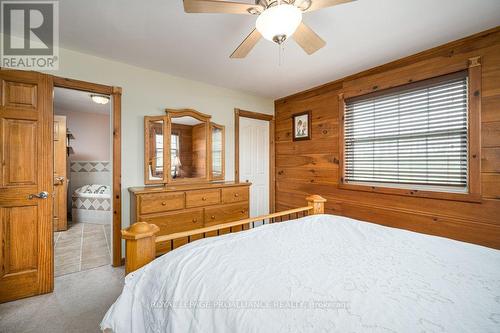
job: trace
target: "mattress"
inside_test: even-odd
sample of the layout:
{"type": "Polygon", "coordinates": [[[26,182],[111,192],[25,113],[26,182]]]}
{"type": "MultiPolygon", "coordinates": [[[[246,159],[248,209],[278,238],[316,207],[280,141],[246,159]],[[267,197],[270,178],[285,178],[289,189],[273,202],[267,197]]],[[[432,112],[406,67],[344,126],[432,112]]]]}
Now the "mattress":
{"type": "Polygon", "coordinates": [[[101,324],[101,328],[120,332],[500,332],[500,251],[443,238],[425,235],[332,215],[315,215],[287,222],[261,226],[252,230],[196,241],[164,255],[126,277],[123,292],[107,312],[101,324]]]}

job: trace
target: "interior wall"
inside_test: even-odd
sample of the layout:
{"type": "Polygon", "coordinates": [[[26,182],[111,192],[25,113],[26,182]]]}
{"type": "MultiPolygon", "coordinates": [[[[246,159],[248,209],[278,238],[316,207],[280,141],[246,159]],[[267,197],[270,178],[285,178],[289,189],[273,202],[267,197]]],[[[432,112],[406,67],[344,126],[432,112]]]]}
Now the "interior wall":
{"type": "Polygon", "coordinates": [[[226,180],[234,180],[234,107],[273,115],[274,109],[273,100],[252,95],[247,93],[219,87],[201,82],[185,79],[162,73],[62,48],[59,55],[60,63],[59,70],[47,72],[53,75],[102,84],[122,87],[122,112],[121,117],[122,125],[122,227],[130,225],[130,198],[127,188],[133,186],[140,186],[144,184],[143,164],[144,158],[144,138],[143,117],[147,115],[164,115],[164,108],[191,108],[212,116],[212,121],[226,127],[226,135],[225,168],[226,180]]]}
{"type": "Polygon", "coordinates": [[[67,116],[67,128],[75,135],[75,140],[70,141],[75,153],[69,157],[74,161],[110,161],[110,115],[97,113],[83,112],[76,110],[67,110],[55,109],[54,114],[67,116]]]}
{"type": "Polygon", "coordinates": [[[276,149],[276,209],[281,210],[304,205],[306,196],[310,194],[320,194],[328,200],[326,207],[327,212],[390,226],[467,241],[500,248],[500,27],[478,35],[455,42],[300,93],[276,101],[276,127],[275,131],[276,149]],[[481,56],[482,69],[481,154],[481,202],[475,203],[348,190],[339,188],[339,94],[347,92],[363,93],[386,88],[453,71],[466,65],[469,58],[481,56]],[[308,141],[292,141],[292,114],[312,110],[312,139],[308,141]]]}

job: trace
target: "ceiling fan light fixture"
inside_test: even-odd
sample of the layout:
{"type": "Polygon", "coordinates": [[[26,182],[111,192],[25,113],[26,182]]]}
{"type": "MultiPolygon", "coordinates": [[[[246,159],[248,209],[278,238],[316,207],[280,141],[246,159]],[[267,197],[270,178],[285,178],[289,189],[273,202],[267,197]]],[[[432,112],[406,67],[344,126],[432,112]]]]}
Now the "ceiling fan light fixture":
{"type": "Polygon", "coordinates": [[[292,5],[284,3],[268,8],[259,15],[256,22],[256,28],[265,39],[280,44],[294,33],[302,20],[302,11],[298,8],[292,5]]]}
{"type": "Polygon", "coordinates": [[[247,9],[247,12],[252,15],[257,15],[261,13],[261,9],[260,11],[259,9],[255,7],[251,7],[247,9]]]}
{"type": "Polygon", "coordinates": [[[94,103],[103,105],[108,104],[108,103],[110,100],[109,96],[93,94],[91,94],[91,98],[94,103]]]}

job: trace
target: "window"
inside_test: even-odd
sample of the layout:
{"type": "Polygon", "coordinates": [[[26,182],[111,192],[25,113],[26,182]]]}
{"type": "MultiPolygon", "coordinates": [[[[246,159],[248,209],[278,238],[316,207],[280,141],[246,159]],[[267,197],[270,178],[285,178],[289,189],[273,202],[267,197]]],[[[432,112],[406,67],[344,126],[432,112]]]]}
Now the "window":
{"type": "Polygon", "coordinates": [[[214,127],[212,133],[212,172],[214,177],[222,176],[222,155],[223,151],[222,146],[222,131],[220,128],[214,127]]]}
{"type": "Polygon", "coordinates": [[[467,70],[444,76],[345,100],[344,113],[344,140],[343,183],[445,192],[467,192],[468,188],[468,83],[467,70]]]}
{"type": "Polygon", "coordinates": [[[155,166],[155,170],[158,172],[162,172],[163,170],[163,134],[161,133],[159,134],[155,134],[155,154],[156,158],[155,162],[156,162],[155,166]]]}
{"type": "Polygon", "coordinates": [[[173,177],[176,173],[176,159],[179,160],[179,148],[180,150],[179,143],[179,135],[177,134],[171,134],[171,155],[170,153],[171,159],[171,164],[170,162],[171,170],[171,174],[173,177]]]}

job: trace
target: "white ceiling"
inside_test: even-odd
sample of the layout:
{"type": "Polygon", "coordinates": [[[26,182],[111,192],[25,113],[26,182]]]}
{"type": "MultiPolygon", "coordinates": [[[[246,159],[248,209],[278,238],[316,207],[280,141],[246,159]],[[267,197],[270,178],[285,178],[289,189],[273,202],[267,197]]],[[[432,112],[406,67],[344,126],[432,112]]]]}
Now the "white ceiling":
{"type": "Polygon", "coordinates": [[[88,92],[62,88],[56,87],[54,90],[54,108],[56,115],[59,110],[83,112],[104,114],[108,114],[110,110],[110,103],[104,105],[93,102],[91,98],[91,94],[88,92]]]}
{"type": "Polygon", "coordinates": [[[172,118],[172,123],[177,124],[192,126],[194,126],[202,123],[202,122],[195,118],[188,116],[184,116],[182,117],[178,117],[172,118]]]}
{"type": "Polygon", "coordinates": [[[317,32],[327,43],[326,47],[310,57],[290,39],[285,48],[284,63],[280,66],[278,60],[278,46],[262,39],[246,59],[236,60],[228,57],[254,26],[256,17],[247,15],[213,14],[184,14],[182,0],[150,0],[146,1],[118,0],[60,0],[60,30],[62,47],[84,52],[175,75],[272,98],[282,97],[303,90],[457,39],[500,25],[500,0],[361,0],[305,14],[303,20],[317,32]]]}

